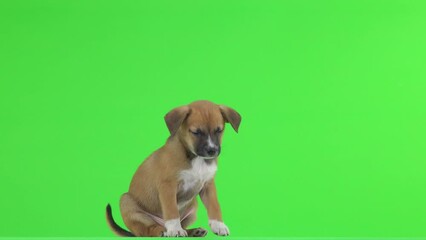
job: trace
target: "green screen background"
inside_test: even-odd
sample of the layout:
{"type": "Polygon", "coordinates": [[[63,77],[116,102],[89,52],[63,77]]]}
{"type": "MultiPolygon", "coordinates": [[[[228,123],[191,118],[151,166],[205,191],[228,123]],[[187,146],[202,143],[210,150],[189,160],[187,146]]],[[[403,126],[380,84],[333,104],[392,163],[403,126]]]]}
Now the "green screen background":
{"type": "MultiPolygon", "coordinates": [[[[243,117],[239,134],[227,128],[217,175],[217,184],[225,222],[234,237],[254,236],[287,237],[425,237],[426,233],[426,67],[426,1],[307,1],[95,1],[69,0],[22,1],[2,0],[0,6],[0,236],[113,236],[104,219],[105,205],[111,202],[115,218],[122,224],[118,209],[119,196],[126,191],[133,173],[146,156],[163,144],[169,135],[162,117],[171,109],[201,98],[234,107],[243,117]]],[[[196,226],[208,227],[205,209],[200,207],[196,226]]]]}

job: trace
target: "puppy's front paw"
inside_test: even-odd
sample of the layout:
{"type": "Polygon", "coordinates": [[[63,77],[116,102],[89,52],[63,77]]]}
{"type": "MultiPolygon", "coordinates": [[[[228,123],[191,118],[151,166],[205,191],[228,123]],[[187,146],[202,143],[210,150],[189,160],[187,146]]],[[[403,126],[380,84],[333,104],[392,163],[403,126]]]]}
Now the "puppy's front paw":
{"type": "Polygon", "coordinates": [[[188,236],[187,231],[182,228],[181,226],[180,219],[172,219],[174,220],[169,220],[165,222],[166,231],[164,233],[163,231],[163,236],[166,237],[184,237],[188,236]]]}
{"type": "Polygon", "coordinates": [[[227,226],[222,222],[215,220],[209,220],[209,225],[211,229],[216,235],[223,236],[227,236],[231,233],[230,232],[227,226]]]}

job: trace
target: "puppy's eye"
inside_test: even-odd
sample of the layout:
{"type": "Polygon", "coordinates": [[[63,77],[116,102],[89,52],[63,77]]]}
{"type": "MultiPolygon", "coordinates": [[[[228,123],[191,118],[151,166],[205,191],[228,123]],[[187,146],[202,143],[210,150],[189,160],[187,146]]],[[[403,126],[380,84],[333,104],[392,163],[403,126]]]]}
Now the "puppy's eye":
{"type": "Polygon", "coordinates": [[[198,136],[202,134],[200,133],[202,133],[200,129],[198,129],[195,131],[190,130],[190,131],[193,135],[198,136]]]}
{"type": "Polygon", "coordinates": [[[215,131],[216,133],[220,133],[224,130],[218,127],[215,131]]]}

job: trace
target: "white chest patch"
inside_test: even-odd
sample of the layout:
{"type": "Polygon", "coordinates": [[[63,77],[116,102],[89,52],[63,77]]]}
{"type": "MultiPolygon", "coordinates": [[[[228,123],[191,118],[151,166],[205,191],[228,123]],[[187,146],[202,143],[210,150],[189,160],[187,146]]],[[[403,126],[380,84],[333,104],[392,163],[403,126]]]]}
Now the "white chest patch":
{"type": "Polygon", "coordinates": [[[215,162],[207,163],[204,159],[200,157],[195,157],[197,158],[192,159],[192,166],[190,169],[184,170],[180,172],[180,179],[182,182],[181,190],[186,191],[195,188],[201,188],[205,183],[213,178],[217,169],[217,166],[215,162]]]}

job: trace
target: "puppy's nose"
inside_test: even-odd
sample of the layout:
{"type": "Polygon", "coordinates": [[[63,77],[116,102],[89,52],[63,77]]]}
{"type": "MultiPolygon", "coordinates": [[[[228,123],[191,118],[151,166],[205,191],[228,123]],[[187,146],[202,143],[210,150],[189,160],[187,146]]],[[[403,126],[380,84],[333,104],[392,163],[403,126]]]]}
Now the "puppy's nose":
{"type": "Polygon", "coordinates": [[[206,150],[207,154],[210,156],[211,156],[215,155],[218,151],[218,147],[214,146],[216,147],[208,147],[206,150]]]}

